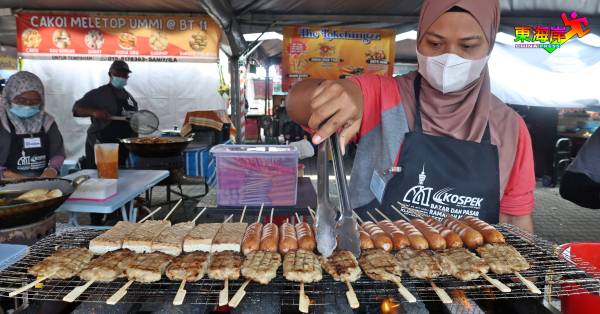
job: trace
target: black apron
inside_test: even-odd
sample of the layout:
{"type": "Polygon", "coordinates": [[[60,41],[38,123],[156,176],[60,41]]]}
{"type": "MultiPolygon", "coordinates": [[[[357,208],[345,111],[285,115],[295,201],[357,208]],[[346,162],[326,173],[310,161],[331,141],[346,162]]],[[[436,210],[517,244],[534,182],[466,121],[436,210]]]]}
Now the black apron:
{"type": "Polygon", "coordinates": [[[10,120],[8,122],[11,133],[11,141],[8,158],[5,166],[10,170],[19,174],[30,177],[39,177],[48,166],[49,156],[48,136],[43,129],[38,133],[17,135],[14,126],[10,120]]]}
{"type": "MultiPolygon", "coordinates": [[[[100,131],[95,133],[89,133],[86,142],[86,168],[96,169],[95,160],[94,145],[101,143],[119,143],[119,165],[124,167],[129,153],[125,146],[118,140],[125,138],[135,137],[139,136],[130,128],[129,122],[123,121],[111,121],[107,126],[100,131]]],[[[124,91],[127,97],[123,98],[118,97],[113,88],[110,89],[120,109],[119,115],[122,115],[124,110],[131,111],[137,111],[138,109],[134,102],[130,101],[131,97],[128,92],[124,91]]]]}
{"type": "Polygon", "coordinates": [[[397,167],[401,172],[392,175],[384,190],[382,200],[382,209],[394,218],[399,216],[390,206],[394,205],[397,209],[399,202],[416,209],[428,216],[442,218],[449,214],[458,217],[466,215],[476,216],[489,223],[498,223],[500,199],[498,148],[490,142],[490,132],[488,123],[481,143],[425,134],[422,129],[419,96],[420,92],[421,76],[417,75],[414,84],[416,108],[414,131],[406,133],[397,167]]]}

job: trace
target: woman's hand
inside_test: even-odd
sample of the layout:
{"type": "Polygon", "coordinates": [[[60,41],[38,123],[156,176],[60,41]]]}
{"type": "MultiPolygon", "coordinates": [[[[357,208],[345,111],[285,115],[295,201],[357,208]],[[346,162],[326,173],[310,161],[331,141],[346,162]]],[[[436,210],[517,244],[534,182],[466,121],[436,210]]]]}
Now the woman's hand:
{"type": "Polygon", "coordinates": [[[56,169],[52,168],[46,168],[40,176],[42,178],[53,178],[57,177],[58,173],[56,169]]]}
{"type": "Polygon", "coordinates": [[[312,129],[317,131],[313,136],[312,140],[314,144],[318,144],[336,132],[341,130],[340,135],[340,143],[343,148],[360,129],[363,110],[363,99],[361,90],[356,84],[348,80],[306,80],[296,84],[290,92],[286,101],[291,118],[298,123],[303,125],[307,125],[312,129]]]}
{"type": "Polygon", "coordinates": [[[511,224],[524,230],[530,233],[534,233],[534,227],[533,223],[532,216],[531,214],[522,216],[516,216],[504,214],[501,213],[499,217],[499,221],[500,223],[504,223],[511,224]]]}

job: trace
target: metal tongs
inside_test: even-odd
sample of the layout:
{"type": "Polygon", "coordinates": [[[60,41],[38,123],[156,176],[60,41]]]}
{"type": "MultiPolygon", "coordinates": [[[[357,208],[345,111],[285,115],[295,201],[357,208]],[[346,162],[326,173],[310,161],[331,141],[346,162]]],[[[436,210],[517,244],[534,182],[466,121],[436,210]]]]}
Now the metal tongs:
{"type": "Polygon", "coordinates": [[[318,183],[317,200],[316,229],[317,249],[323,256],[327,257],[331,255],[338,245],[340,249],[350,251],[356,256],[360,256],[360,243],[358,231],[358,226],[354,218],[349,198],[348,187],[344,170],[338,135],[335,134],[319,145],[317,164],[318,183]],[[331,146],[333,160],[334,172],[339,195],[340,215],[336,222],[338,209],[332,204],[329,198],[329,186],[328,153],[331,146]]]}

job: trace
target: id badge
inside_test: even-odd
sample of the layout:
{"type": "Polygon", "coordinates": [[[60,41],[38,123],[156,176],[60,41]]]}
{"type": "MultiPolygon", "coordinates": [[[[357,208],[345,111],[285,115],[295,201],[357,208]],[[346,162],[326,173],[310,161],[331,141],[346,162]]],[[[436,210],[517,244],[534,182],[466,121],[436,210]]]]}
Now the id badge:
{"type": "Polygon", "coordinates": [[[385,189],[386,185],[386,181],[384,180],[383,176],[378,170],[374,170],[371,181],[370,186],[370,188],[372,192],[380,203],[382,203],[383,196],[385,189]]]}
{"type": "Polygon", "coordinates": [[[41,148],[41,138],[37,137],[34,137],[30,138],[24,138],[24,149],[41,148]]]}

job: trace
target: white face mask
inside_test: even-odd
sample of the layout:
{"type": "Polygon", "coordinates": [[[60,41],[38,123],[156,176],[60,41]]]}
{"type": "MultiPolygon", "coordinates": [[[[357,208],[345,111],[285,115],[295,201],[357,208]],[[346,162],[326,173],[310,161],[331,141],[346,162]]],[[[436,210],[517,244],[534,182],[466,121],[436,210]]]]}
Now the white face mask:
{"type": "Polygon", "coordinates": [[[487,63],[489,56],[480,59],[474,60],[465,59],[455,54],[448,53],[433,57],[428,57],[421,54],[417,51],[418,67],[419,73],[435,88],[444,94],[459,91],[480,77],[483,70],[487,63]]]}

